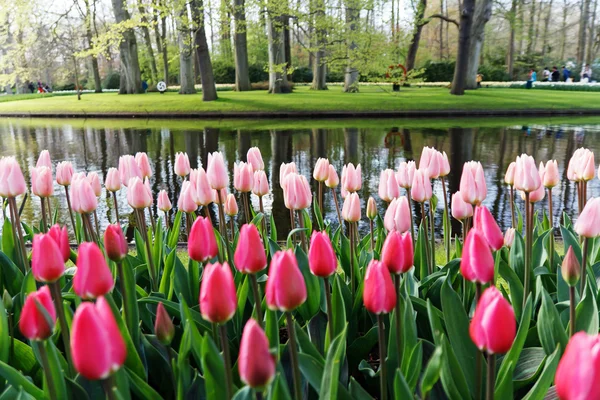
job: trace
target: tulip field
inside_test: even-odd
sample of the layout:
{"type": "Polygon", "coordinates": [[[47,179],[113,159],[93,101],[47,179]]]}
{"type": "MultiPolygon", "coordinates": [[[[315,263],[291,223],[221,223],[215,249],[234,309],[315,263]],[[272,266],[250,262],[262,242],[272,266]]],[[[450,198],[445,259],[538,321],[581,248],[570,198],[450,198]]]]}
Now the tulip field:
{"type": "Polygon", "coordinates": [[[220,152],[209,153],[205,166],[192,170],[187,154],[177,153],[171,174],[183,184],[176,199],[164,190],[154,194],[148,181],[154,174],[147,154],[123,155],[102,182],[96,172],[76,172],[70,162],[53,163],[49,151],[42,151],[28,183],[15,157],[0,158],[0,193],[4,210],[0,258],[0,399],[297,399],[525,399],[600,400],[599,279],[600,271],[600,198],[588,198],[588,182],[597,177],[593,151],[576,149],[564,172],[554,160],[537,160],[523,153],[505,170],[504,181],[510,192],[512,227],[503,233],[484,202],[488,192],[482,164],[475,159],[452,171],[447,154],[425,146],[418,161],[402,162],[397,170],[387,169],[380,172],[378,196],[383,203],[358,196],[363,183],[361,165],[346,164],[339,173],[327,159],[318,159],[310,177],[300,174],[294,162],[281,165],[279,178],[292,231],[278,233],[273,216],[268,217],[262,200],[272,189],[259,148],[255,147],[229,171],[220,152]],[[554,221],[552,197],[563,172],[577,189],[576,219],[565,215],[554,221]],[[102,232],[96,211],[103,185],[118,218],[102,232]],[[28,195],[39,198],[41,219],[30,224],[21,221],[22,202],[28,195]],[[135,222],[134,241],[127,243],[118,213],[131,213],[135,222]],[[56,184],[65,194],[65,221],[50,207],[56,184]],[[325,197],[334,199],[337,218],[325,219],[321,211],[325,197]],[[460,190],[450,194],[447,183],[449,174],[460,175],[460,190]],[[460,221],[461,232],[451,232],[451,218],[460,221]],[[358,231],[359,221],[370,223],[366,235],[358,231]],[[441,185],[443,196],[437,198],[431,184],[441,185]],[[118,204],[120,191],[126,191],[127,204],[118,204]],[[236,191],[228,194],[230,178],[236,191]]]}

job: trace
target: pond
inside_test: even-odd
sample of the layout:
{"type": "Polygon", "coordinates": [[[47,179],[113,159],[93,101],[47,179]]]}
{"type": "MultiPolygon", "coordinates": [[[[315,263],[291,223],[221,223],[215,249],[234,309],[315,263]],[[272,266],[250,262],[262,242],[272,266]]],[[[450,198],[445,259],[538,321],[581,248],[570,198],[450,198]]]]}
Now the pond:
{"type": "MultiPolygon", "coordinates": [[[[539,161],[558,160],[561,182],[553,191],[555,220],[564,212],[572,216],[578,207],[575,186],[566,179],[566,168],[571,154],[579,147],[587,147],[600,155],[600,118],[545,119],[392,120],[343,120],[267,121],[79,120],[5,119],[0,122],[0,156],[15,155],[29,181],[29,167],[34,166],[40,150],[49,149],[54,166],[62,160],[72,161],[76,171],[97,172],[102,179],[109,167],[117,167],[120,155],[147,152],[155,172],[150,182],[154,193],[165,188],[174,205],[182,183],[172,172],[176,152],[187,151],[193,168],[206,163],[208,152],[221,151],[232,172],[235,160],[244,160],[248,149],[254,146],[260,147],[272,189],[265,199],[266,212],[273,215],[280,238],[285,238],[290,228],[289,214],[284,206],[282,190],[279,185],[279,170],[281,163],[295,161],[301,174],[311,178],[314,164],[318,157],[327,157],[340,173],[344,163],[362,164],[363,188],[359,194],[364,203],[370,195],[376,198],[380,212],[385,209],[377,194],[380,170],[395,167],[403,160],[418,160],[423,146],[432,146],[448,154],[452,171],[447,182],[449,193],[458,190],[463,162],[477,159],[483,163],[489,193],[484,203],[490,208],[503,230],[510,226],[509,192],[503,180],[506,166],[524,151],[539,161]]],[[[111,198],[103,191],[98,208],[99,219],[102,227],[115,220],[111,198]]],[[[56,184],[52,207],[58,211],[59,219],[65,223],[69,220],[63,188],[56,184]]],[[[26,202],[22,218],[28,223],[42,218],[38,199],[34,197],[26,202]]],[[[127,205],[125,189],[118,194],[122,223],[133,217],[127,205]]],[[[327,192],[324,205],[326,216],[330,221],[337,221],[333,197],[327,192]]],[[[595,179],[589,183],[589,198],[600,194],[600,181],[595,179]]],[[[441,182],[435,181],[434,192],[441,200],[442,195],[441,182]]],[[[364,217],[359,229],[366,232],[369,223],[364,217]]],[[[436,227],[441,230],[441,212],[437,212],[436,227]]],[[[258,200],[252,196],[257,211],[258,200]]],[[[216,207],[211,211],[216,221],[216,207]]],[[[229,189],[233,192],[233,176],[229,189]]],[[[443,210],[443,201],[436,207],[443,210]]],[[[460,229],[455,220],[454,229],[460,229]]],[[[315,190],[316,183],[309,179],[315,190]]]]}

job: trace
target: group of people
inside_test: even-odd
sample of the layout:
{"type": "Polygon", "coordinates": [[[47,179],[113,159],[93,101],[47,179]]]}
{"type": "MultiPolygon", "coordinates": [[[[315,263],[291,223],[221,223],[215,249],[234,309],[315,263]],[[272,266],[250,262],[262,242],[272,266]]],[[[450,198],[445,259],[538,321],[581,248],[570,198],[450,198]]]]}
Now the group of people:
{"type": "MultiPolygon", "coordinates": [[[[556,66],[553,66],[551,72],[548,67],[545,67],[542,73],[542,82],[557,82],[561,81],[566,82],[572,82],[573,80],[570,70],[566,66],[562,66],[562,74],[556,66]]],[[[580,82],[592,82],[592,69],[589,63],[583,66],[580,76],[580,82]]],[[[531,69],[528,76],[528,83],[531,83],[537,81],[537,73],[535,69],[531,69]]]]}
{"type": "Polygon", "coordinates": [[[32,93],[36,92],[36,87],[38,93],[47,93],[51,92],[51,89],[49,85],[41,82],[39,80],[37,83],[37,88],[33,82],[29,81],[27,84],[28,90],[32,93]]]}

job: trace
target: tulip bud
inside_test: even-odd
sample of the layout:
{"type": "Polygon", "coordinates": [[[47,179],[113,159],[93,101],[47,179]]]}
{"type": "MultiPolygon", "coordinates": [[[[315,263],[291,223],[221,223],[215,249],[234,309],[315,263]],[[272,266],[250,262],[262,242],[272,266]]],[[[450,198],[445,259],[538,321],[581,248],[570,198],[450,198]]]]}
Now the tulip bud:
{"type": "Polygon", "coordinates": [[[237,244],[234,256],[235,267],[242,273],[257,273],[265,268],[267,264],[266,253],[257,228],[254,224],[246,224],[241,227],[237,244]]]}
{"type": "Polygon", "coordinates": [[[173,323],[162,302],[160,302],[157,307],[156,318],[154,327],[156,336],[160,342],[168,346],[171,342],[174,336],[175,332],[175,328],[173,323]]]}
{"type": "Polygon", "coordinates": [[[348,163],[342,173],[342,185],[347,192],[351,193],[356,192],[362,188],[362,182],[361,165],[359,164],[355,167],[352,163],[348,163]]]}
{"type": "Polygon", "coordinates": [[[420,161],[419,162],[419,170],[427,171],[427,177],[430,179],[435,179],[439,177],[440,166],[439,163],[438,152],[433,148],[427,147],[423,147],[420,161]]]}
{"type": "Polygon", "coordinates": [[[44,340],[50,337],[56,320],[56,312],[48,286],[44,286],[35,292],[28,293],[22,308],[19,323],[19,328],[23,336],[31,340],[44,340]],[[47,316],[40,310],[39,305],[47,312],[47,316]],[[48,315],[51,321],[48,321],[47,317],[48,315]]]}
{"type": "Polygon", "coordinates": [[[211,187],[206,173],[204,169],[200,167],[197,170],[197,175],[195,183],[196,193],[196,201],[197,205],[207,206],[215,200],[215,191],[211,187]]]}
{"type": "Polygon", "coordinates": [[[413,265],[413,251],[412,238],[407,234],[402,234],[396,231],[391,231],[386,238],[381,253],[381,263],[384,264],[390,273],[397,274],[408,272],[413,265]]]}
{"type": "Polygon", "coordinates": [[[71,251],[67,228],[66,226],[60,227],[57,223],[49,229],[48,234],[55,242],[60,250],[65,263],[70,259],[71,251]]]}
{"type": "Polygon", "coordinates": [[[342,217],[345,221],[350,222],[356,222],[360,221],[361,217],[361,213],[360,198],[356,192],[351,192],[346,198],[343,205],[342,212],[342,217]]]}
{"type": "Polygon", "coordinates": [[[559,362],[554,381],[558,398],[562,400],[588,400],[600,398],[600,387],[597,383],[600,378],[600,336],[597,334],[593,335],[589,335],[585,332],[577,332],[570,339],[559,362]]]}
{"type": "Polygon", "coordinates": [[[422,203],[432,198],[432,186],[429,180],[429,175],[427,171],[419,169],[415,173],[412,184],[411,189],[411,196],[413,200],[419,203],[422,203]]]}
{"type": "Polygon", "coordinates": [[[238,209],[237,200],[236,202],[235,196],[231,193],[227,195],[226,200],[224,206],[224,213],[230,217],[233,217],[237,215],[239,210],[238,209]]]}
{"type": "Polygon", "coordinates": [[[505,232],[504,239],[504,245],[509,248],[511,248],[514,242],[515,236],[515,230],[514,228],[510,228],[505,232]]]}
{"type": "Polygon", "coordinates": [[[169,198],[167,193],[165,190],[161,190],[158,195],[157,204],[158,208],[162,211],[167,212],[171,210],[172,206],[172,205],[169,198]]]}
{"type": "Polygon", "coordinates": [[[269,183],[266,174],[263,170],[258,170],[254,172],[254,177],[253,182],[254,182],[252,191],[256,196],[261,197],[269,193],[269,183]]]}
{"type": "Polygon", "coordinates": [[[408,190],[412,185],[413,180],[414,178],[414,174],[416,170],[416,165],[414,161],[410,161],[406,162],[401,162],[398,169],[396,173],[396,178],[399,185],[400,186],[408,190]]]}
{"type": "Polygon", "coordinates": [[[325,183],[328,188],[334,188],[338,186],[339,184],[339,178],[334,166],[330,164],[328,170],[328,175],[326,180],[325,183]]]}
{"type": "Polygon", "coordinates": [[[306,301],[307,293],[306,285],[302,274],[298,266],[296,258],[292,250],[289,249],[285,251],[278,251],[273,255],[268,273],[268,278],[265,290],[266,303],[271,310],[288,311],[292,311],[306,301]]]}
{"type": "Polygon", "coordinates": [[[115,168],[109,168],[105,180],[105,187],[108,191],[113,192],[119,191],[120,190],[122,185],[118,170],[115,168]]]}
{"type": "Polygon", "coordinates": [[[224,205],[227,199],[227,197],[228,195],[226,187],[222,189],[213,191],[215,192],[215,196],[214,201],[216,204],[222,204],[224,205]]]}
{"type": "Polygon", "coordinates": [[[218,190],[223,189],[227,187],[229,183],[229,179],[227,170],[222,154],[219,152],[212,152],[214,153],[209,153],[208,158],[207,170],[206,171],[210,185],[213,189],[218,190]]]}
{"type": "Polygon", "coordinates": [[[198,207],[196,200],[195,193],[193,186],[190,181],[184,181],[182,187],[178,201],[178,209],[183,212],[188,213],[192,213],[196,211],[198,207]]]}
{"type": "Polygon", "coordinates": [[[148,178],[152,176],[152,169],[150,165],[149,159],[146,153],[144,152],[138,152],[135,156],[136,163],[137,163],[143,178],[148,178]]]}
{"type": "Polygon", "coordinates": [[[592,238],[600,236],[600,198],[591,198],[586,204],[582,212],[576,222],[574,228],[575,230],[581,237],[592,238]]]}
{"type": "Polygon", "coordinates": [[[501,230],[487,207],[483,206],[477,206],[475,210],[474,223],[474,228],[480,230],[491,248],[496,251],[503,247],[504,242],[504,238],[501,230]]]}
{"type": "Polygon", "coordinates": [[[480,351],[485,351],[489,354],[507,353],[512,346],[516,333],[516,321],[514,311],[511,305],[502,295],[495,286],[491,286],[484,291],[476,307],[469,329],[470,337],[480,351]]]}
{"type": "Polygon", "coordinates": [[[261,153],[258,147],[253,147],[248,150],[247,155],[247,161],[252,167],[253,171],[265,170],[264,169],[264,164],[261,153]]]}
{"type": "Polygon", "coordinates": [[[5,309],[9,311],[12,310],[13,306],[13,300],[11,296],[5,288],[4,291],[2,298],[3,305],[5,309]]]}
{"type": "Polygon", "coordinates": [[[99,197],[101,194],[101,189],[102,191],[99,175],[95,172],[89,172],[87,176],[88,181],[89,181],[92,188],[96,197],[99,197]]]}
{"type": "Polygon", "coordinates": [[[32,192],[36,195],[40,197],[49,197],[53,195],[53,181],[52,172],[50,168],[43,166],[37,167],[31,169],[32,192]]]}
{"type": "Polygon", "coordinates": [[[200,287],[200,296],[199,301],[201,313],[204,319],[210,322],[221,324],[226,322],[233,317],[237,308],[237,302],[236,289],[231,270],[227,262],[219,263],[209,264],[205,267],[200,287]]]}
{"type": "Polygon", "coordinates": [[[178,152],[175,159],[174,170],[175,174],[181,177],[187,176],[190,172],[190,164],[189,159],[187,153],[178,152]]]}
{"type": "Polygon", "coordinates": [[[135,209],[141,209],[149,207],[153,202],[151,191],[149,191],[147,187],[140,178],[136,177],[129,182],[128,186],[127,195],[127,199],[130,206],[135,209]]]}
{"type": "Polygon", "coordinates": [[[329,175],[329,163],[328,159],[324,158],[319,158],[316,163],[313,173],[313,177],[316,181],[321,182],[322,182],[326,181],[329,175]]]}
{"type": "Polygon", "coordinates": [[[516,164],[516,162],[512,161],[509,165],[505,174],[505,183],[512,186],[514,183],[514,179],[516,164]]]}
{"type": "Polygon", "coordinates": [[[74,173],[72,163],[68,161],[63,161],[58,163],[56,170],[56,180],[59,185],[64,186],[70,186],[73,174],[74,173]]]}
{"type": "Polygon", "coordinates": [[[286,177],[290,174],[294,173],[298,173],[296,165],[293,161],[289,163],[282,163],[280,167],[279,176],[280,180],[279,181],[282,188],[283,190],[286,179],[286,177]]]}
{"type": "Polygon", "coordinates": [[[127,256],[128,252],[128,246],[123,232],[119,224],[110,224],[106,229],[104,236],[104,245],[106,253],[109,259],[116,263],[120,262],[127,256]]]}
{"type": "Polygon", "coordinates": [[[452,216],[456,219],[460,221],[473,216],[473,206],[465,201],[462,195],[459,191],[452,195],[451,204],[451,208],[452,216]]]}
{"type": "Polygon", "coordinates": [[[243,162],[238,163],[234,164],[234,186],[236,190],[242,193],[249,192],[252,190],[254,183],[254,174],[253,169],[251,165],[243,162]]]}
{"type": "Polygon", "coordinates": [[[0,196],[7,198],[11,198],[25,193],[27,189],[24,177],[20,167],[15,157],[3,157],[0,161],[0,196]]]}
{"type": "Polygon", "coordinates": [[[119,165],[118,172],[119,170],[119,175],[122,185],[128,186],[131,179],[136,178],[136,177],[142,179],[142,174],[140,169],[136,161],[134,156],[130,155],[124,155],[119,158],[119,165]]]}
{"type": "Polygon", "coordinates": [[[400,188],[396,180],[396,176],[394,170],[390,169],[386,169],[381,172],[378,193],[380,198],[384,201],[389,203],[394,199],[400,197],[400,188]]]}
{"type": "Polygon", "coordinates": [[[213,258],[218,254],[218,249],[215,236],[212,225],[209,219],[202,217],[198,217],[192,226],[188,240],[188,251],[190,258],[198,262],[204,262],[213,258]]]}
{"type": "Polygon", "coordinates": [[[532,192],[539,188],[541,184],[540,174],[535,165],[535,160],[526,154],[517,157],[515,172],[515,180],[514,184],[515,188],[524,192],[532,192]]]}
{"type": "Polygon", "coordinates": [[[73,177],[71,191],[72,209],[76,212],[82,214],[87,214],[93,212],[97,207],[97,198],[89,181],[84,178],[76,178],[77,174],[73,177]]]}
{"type": "Polygon", "coordinates": [[[440,177],[444,177],[450,174],[450,167],[448,157],[445,151],[441,154],[440,163],[440,177]]]}
{"type": "Polygon", "coordinates": [[[64,259],[63,254],[59,246],[49,234],[35,234],[33,243],[32,266],[32,272],[36,281],[41,282],[53,282],[59,279],[64,273],[64,259]]]}
{"type": "Polygon", "coordinates": [[[595,168],[594,153],[587,149],[585,149],[584,155],[581,164],[582,172],[581,174],[584,181],[588,181],[594,178],[595,174],[595,168]]]}
{"type": "Polygon", "coordinates": [[[363,298],[364,304],[367,310],[374,314],[389,313],[396,307],[396,294],[390,273],[384,264],[376,260],[371,260],[367,268],[365,275],[363,298]]]}
{"type": "Polygon", "coordinates": [[[113,277],[100,248],[94,243],[87,242],[80,245],[77,260],[77,270],[73,279],[73,289],[78,296],[84,299],[93,299],[104,295],[112,291],[114,284],[113,277]]]}
{"type": "Polygon", "coordinates": [[[465,279],[474,282],[478,282],[484,284],[492,281],[494,274],[494,259],[490,247],[483,234],[478,229],[471,229],[468,234],[464,244],[461,261],[460,268],[461,273],[465,279]]]}
{"type": "Polygon", "coordinates": [[[564,280],[569,286],[575,286],[580,278],[580,264],[577,258],[574,253],[572,246],[570,246],[563,260],[561,268],[561,273],[564,280]]]}
{"type": "Polygon", "coordinates": [[[558,165],[556,160],[551,160],[546,163],[544,176],[543,177],[543,186],[547,188],[552,188],[559,184],[559,178],[558,165]]]}
{"type": "Polygon", "coordinates": [[[276,371],[276,359],[270,352],[270,345],[267,336],[256,321],[253,318],[249,319],[244,328],[240,345],[238,369],[241,380],[247,385],[253,388],[261,388],[266,386],[270,383],[274,376],[276,371]]]}
{"type": "Polygon", "coordinates": [[[487,187],[483,170],[483,168],[480,162],[471,161],[464,164],[460,182],[460,192],[462,195],[464,201],[470,204],[475,205],[481,204],[487,195],[487,187]]]}
{"type": "Polygon", "coordinates": [[[126,346],[117,324],[111,308],[104,297],[99,297],[95,304],[91,302],[82,302],[78,307],[73,318],[71,337],[71,352],[75,369],[84,377],[89,380],[97,380],[106,379],[111,373],[115,372],[124,364],[127,354],[126,346]]]}
{"type": "Polygon", "coordinates": [[[313,231],[311,238],[308,256],[309,260],[309,267],[313,275],[320,277],[327,277],[333,274],[337,268],[337,259],[330,240],[326,232],[313,231]]]}
{"type": "Polygon", "coordinates": [[[42,150],[40,154],[36,164],[36,168],[41,167],[46,167],[50,169],[52,168],[51,160],[50,155],[48,150],[42,150]]]}
{"type": "Polygon", "coordinates": [[[287,209],[294,210],[301,210],[310,207],[312,200],[312,195],[309,183],[304,176],[296,173],[291,173],[286,176],[283,186],[284,201],[287,209]]]}
{"type": "Polygon", "coordinates": [[[369,197],[367,204],[366,213],[367,217],[371,220],[375,219],[377,215],[377,207],[375,201],[373,197],[369,197]]]}
{"type": "Polygon", "coordinates": [[[384,227],[389,231],[396,231],[402,233],[408,231],[411,225],[411,215],[408,200],[404,195],[392,201],[386,211],[384,218],[384,227]]]}

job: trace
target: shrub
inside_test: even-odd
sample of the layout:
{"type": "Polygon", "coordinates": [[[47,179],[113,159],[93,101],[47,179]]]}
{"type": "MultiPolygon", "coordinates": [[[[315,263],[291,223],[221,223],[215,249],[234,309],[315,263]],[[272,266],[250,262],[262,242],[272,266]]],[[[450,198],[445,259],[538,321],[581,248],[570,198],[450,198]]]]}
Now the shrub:
{"type": "Polygon", "coordinates": [[[234,66],[223,61],[217,61],[213,63],[213,71],[215,82],[221,84],[231,83],[235,83],[235,68],[234,66]]]}
{"type": "Polygon", "coordinates": [[[443,82],[452,81],[454,72],[455,62],[446,61],[442,62],[433,62],[429,61],[425,64],[422,77],[425,82],[443,82]]]}
{"type": "Polygon", "coordinates": [[[104,88],[109,89],[119,89],[120,87],[120,74],[115,72],[112,72],[107,75],[105,79],[103,84],[104,88]]]}
{"type": "Polygon", "coordinates": [[[311,68],[305,67],[297,67],[299,68],[295,68],[292,74],[292,78],[293,82],[309,83],[312,82],[313,78],[313,72],[311,68]]]}

